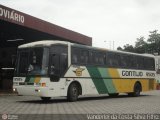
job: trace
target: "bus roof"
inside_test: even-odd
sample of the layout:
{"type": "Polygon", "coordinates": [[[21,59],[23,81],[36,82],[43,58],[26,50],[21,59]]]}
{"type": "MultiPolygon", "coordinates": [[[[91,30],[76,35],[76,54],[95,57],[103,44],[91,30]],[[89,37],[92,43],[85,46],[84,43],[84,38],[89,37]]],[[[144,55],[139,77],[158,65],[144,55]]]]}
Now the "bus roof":
{"type": "Polygon", "coordinates": [[[19,46],[17,47],[21,49],[22,48],[38,47],[41,47],[50,46],[54,44],[59,44],[57,43],[62,44],[67,44],[65,45],[70,44],[73,46],[79,47],[81,48],[83,48],[94,49],[92,50],[96,49],[94,50],[108,51],[118,53],[130,54],[131,56],[131,54],[136,55],[150,57],[155,57],[154,55],[150,54],[141,54],[129,52],[116,50],[111,50],[104,48],[95,47],[84,45],[79,44],[75,43],[65,42],[67,41],[53,40],[41,40],[43,41],[38,41],[25,44],[19,46]]]}
{"type": "Polygon", "coordinates": [[[19,49],[24,48],[37,47],[51,46],[51,45],[59,43],[62,44],[67,44],[70,42],[56,40],[42,40],[44,41],[39,41],[28,43],[18,46],[18,48],[21,48],[19,49]]]}

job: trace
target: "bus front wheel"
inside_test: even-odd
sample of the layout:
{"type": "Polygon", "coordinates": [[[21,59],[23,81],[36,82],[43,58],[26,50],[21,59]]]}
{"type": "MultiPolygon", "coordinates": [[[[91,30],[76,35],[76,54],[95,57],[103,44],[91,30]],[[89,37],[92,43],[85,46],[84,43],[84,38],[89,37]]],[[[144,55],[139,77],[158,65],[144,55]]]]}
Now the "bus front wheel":
{"type": "Polygon", "coordinates": [[[76,83],[72,83],[69,87],[67,97],[68,101],[72,102],[77,101],[79,93],[78,87],[76,83]]]}

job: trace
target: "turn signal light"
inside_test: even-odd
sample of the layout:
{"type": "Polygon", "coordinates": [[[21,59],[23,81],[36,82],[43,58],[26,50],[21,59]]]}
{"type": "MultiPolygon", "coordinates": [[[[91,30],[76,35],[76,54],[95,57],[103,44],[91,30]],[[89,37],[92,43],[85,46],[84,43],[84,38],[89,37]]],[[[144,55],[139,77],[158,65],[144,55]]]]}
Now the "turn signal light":
{"type": "Polygon", "coordinates": [[[41,83],[41,85],[42,87],[46,87],[46,83],[41,83]]]}

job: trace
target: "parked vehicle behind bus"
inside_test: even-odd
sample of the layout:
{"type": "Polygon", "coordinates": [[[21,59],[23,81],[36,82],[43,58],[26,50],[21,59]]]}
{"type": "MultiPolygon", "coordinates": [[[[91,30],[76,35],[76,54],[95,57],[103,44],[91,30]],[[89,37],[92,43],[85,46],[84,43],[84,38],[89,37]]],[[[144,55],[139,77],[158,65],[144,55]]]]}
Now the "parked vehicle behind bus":
{"type": "Polygon", "coordinates": [[[82,45],[79,44],[61,41],[40,41],[22,45],[18,47],[17,63],[15,70],[15,75],[13,79],[14,84],[13,87],[14,91],[17,91],[19,95],[29,95],[41,97],[42,100],[49,100],[53,97],[60,96],[66,96],[69,101],[76,101],[79,95],[100,94],[109,94],[109,96],[118,96],[119,93],[126,93],[130,96],[139,96],[140,92],[147,91],[155,89],[155,61],[154,56],[150,55],[137,54],[128,52],[116,51],[105,49],[82,45]]]}

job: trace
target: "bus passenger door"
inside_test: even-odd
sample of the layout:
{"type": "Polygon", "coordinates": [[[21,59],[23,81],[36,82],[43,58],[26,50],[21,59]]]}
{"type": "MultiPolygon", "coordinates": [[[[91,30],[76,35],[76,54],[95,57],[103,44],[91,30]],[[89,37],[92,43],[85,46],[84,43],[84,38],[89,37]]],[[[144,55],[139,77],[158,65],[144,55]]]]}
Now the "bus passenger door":
{"type": "Polygon", "coordinates": [[[63,78],[68,66],[68,59],[66,54],[53,54],[51,55],[50,64],[50,81],[53,82],[54,82],[53,85],[56,92],[56,94],[61,95],[65,95],[65,80],[67,79],[63,78]]]}
{"type": "Polygon", "coordinates": [[[52,54],[50,60],[50,80],[53,82],[58,82],[60,78],[60,56],[57,54],[52,54]]]}
{"type": "Polygon", "coordinates": [[[55,82],[59,81],[60,77],[64,77],[64,75],[67,69],[68,65],[68,59],[66,54],[60,54],[62,55],[58,54],[52,54],[51,58],[50,67],[50,71],[51,81],[55,81],[55,82]]]}

